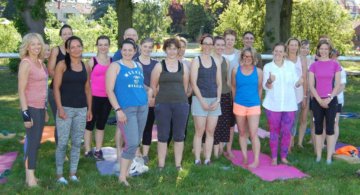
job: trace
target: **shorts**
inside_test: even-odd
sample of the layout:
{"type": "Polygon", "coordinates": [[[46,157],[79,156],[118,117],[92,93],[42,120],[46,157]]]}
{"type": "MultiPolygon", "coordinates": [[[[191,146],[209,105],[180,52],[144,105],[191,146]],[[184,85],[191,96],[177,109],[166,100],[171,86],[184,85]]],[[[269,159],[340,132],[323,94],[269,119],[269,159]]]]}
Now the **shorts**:
{"type": "Polygon", "coordinates": [[[342,111],[343,104],[342,106],[342,104],[338,104],[337,109],[337,113],[341,113],[342,111]]]}
{"type": "MultiPolygon", "coordinates": [[[[215,110],[211,111],[207,111],[203,109],[200,102],[196,96],[192,96],[192,103],[191,107],[192,115],[195,116],[200,116],[204,117],[211,116],[219,116],[222,114],[220,104],[218,106],[215,110]]],[[[216,98],[203,98],[206,103],[210,105],[211,103],[216,101],[216,98]]]]}
{"type": "Polygon", "coordinates": [[[234,103],[233,110],[234,114],[238,116],[250,116],[259,115],[261,114],[261,110],[260,106],[256,106],[248,107],[244,106],[234,103]]]}

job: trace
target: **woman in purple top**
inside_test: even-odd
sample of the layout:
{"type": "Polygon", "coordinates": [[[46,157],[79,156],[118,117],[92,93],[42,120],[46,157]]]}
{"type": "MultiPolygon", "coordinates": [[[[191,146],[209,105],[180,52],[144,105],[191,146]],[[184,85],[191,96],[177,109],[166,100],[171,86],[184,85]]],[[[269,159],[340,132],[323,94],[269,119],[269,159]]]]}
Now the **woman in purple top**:
{"type": "Polygon", "coordinates": [[[330,52],[332,49],[331,45],[328,41],[320,41],[317,47],[317,55],[319,56],[318,60],[311,65],[309,69],[309,87],[313,97],[312,105],[313,117],[314,115],[315,130],[316,162],[320,162],[321,158],[322,150],[322,139],[324,116],[326,121],[327,149],[327,164],[331,164],[332,160],[331,159],[333,152],[333,148],[335,143],[334,128],[335,119],[338,102],[336,96],[338,93],[340,85],[340,75],[341,67],[337,62],[330,59],[330,52]]]}

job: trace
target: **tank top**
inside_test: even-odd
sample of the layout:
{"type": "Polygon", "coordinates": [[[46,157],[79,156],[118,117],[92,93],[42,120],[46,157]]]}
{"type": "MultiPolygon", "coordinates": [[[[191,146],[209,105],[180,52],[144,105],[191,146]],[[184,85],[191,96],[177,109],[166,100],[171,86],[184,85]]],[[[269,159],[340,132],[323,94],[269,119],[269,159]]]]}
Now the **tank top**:
{"type": "Polygon", "coordinates": [[[222,59],[221,67],[222,81],[222,94],[226,94],[231,92],[231,90],[227,83],[228,83],[228,73],[227,69],[228,69],[227,65],[226,60],[223,56],[222,59]]]}
{"type": "MultiPolygon", "coordinates": [[[[296,74],[299,79],[302,75],[302,65],[301,61],[300,56],[297,56],[297,60],[295,64],[296,74]]],[[[303,86],[301,85],[300,87],[296,88],[295,89],[297,103],[298,103],[302,102],[304,94],[303,90],[303,86]]]]}
{"type": "Polygon", "coordinates": [[[106,72],[109,67],[109,65],[105,65],[99,64],[95,56],[93,59],[94,61],[94,65],[91,74],[90,73],[91,91],[93,96],[102,97],[107,97],[106,88],[106,72]]]}
{"type": "Polygon", "coordinates": [[[120,62],[116,62],[120,65],[120,70],[115,81],[114,92],[118,102],[121,108],[125,109],[129,107],[140,106],[146,105],[148,101],[146,92],[144,86],[144,78],[142,70],[137,63],[133,61],[134,65],[134,68],[130,68],[122,64],[122,59],[120,62]]]}
{"type": "Polygon", "coordinates": [[[48,74],[46,68],[44,68],[41,61],[39,60],[41,67],[37,67],[35,63],[33,62],[28,58],[25,58],[21,61],[27,61],[30,65],[29,69],[29,73],[27,83],[25,90],[25,94],[27,105],[30,107],[41,109],[45,108],[45,104],[47,96],[47,88],[48,74]]]}
{"type": "Polygon", "coordinates": [[[217,97],[217,88],[216,77],[217,67],[213,57],[211,57],[211,61],[212,61],[211,67],[207,68],[204,67],[201,60],[200,56],[198,57],[199,61],[199,67],[198,72],[197,85],[200,91],[202,96],[206,98],[212,98],[217,97]]]}
{"type": "Polygon", "coordinates": [[[61,102],[64,107],[80,108],[87,107],[87,103],[85,91],[85,86],[87,79],[87,72],[85,66],[83,62],[81,62],[82,68],[83,69],[79,72],[67,69],[63,74],[61,88],[60,86],[61,98],[61,102]]]}
{"type": "Polygon", "coordinates": [[[260,104],[260,99],[258,91],[258,76],[256,67],[254,65],[252,73],[249,75],[244,75],[241,70],[242,66],[239,66],[236,75],[236,86],[235,103],[246,107],[259,106],[260,104]]]}
{"type": "Polygon", "coordinates": [[[135,57],[135,61],[138,62],[142,65],[144,77],[144,82],[146,86],[150,86],[151,74],[151,73],[155,66],[158,62],[157,60],[151,59],[150,60],[150,64],[143,64],[140,60],[138,56],[136,59],[135,57]]]}
{"type": "Polygon", "coordinates": [[[177,72],[169,72],[166,66],[165,60],[162,60],[161,63],[162,67],[162,71],[159,78],[159,91],[155,99],[156,103],[187,103],[188,101],[184,88],[183,81],[184,69],[183,65],[179,60],[178,63],[178,68],[177,72]]]}
{"type": "MultiPolygon", "coordinates": [[[[62,52],[60,48],[60,46],[58,46],[58,55],[56,57],[56,61],[54,69],[58,63],[59,62],[65,59],[65,56],[62,52]]],[[[49,89],[53,89],[53,78],[52,80],[49,87],[51,88],[49,89]]]]}

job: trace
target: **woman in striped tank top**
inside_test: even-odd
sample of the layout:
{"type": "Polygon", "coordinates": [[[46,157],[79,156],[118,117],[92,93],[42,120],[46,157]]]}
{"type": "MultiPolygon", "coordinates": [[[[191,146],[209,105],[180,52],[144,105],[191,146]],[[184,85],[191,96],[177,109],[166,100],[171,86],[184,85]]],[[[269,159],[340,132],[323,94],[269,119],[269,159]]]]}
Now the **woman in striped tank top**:
{"type": "Polygon", "coordinates": [[[36,167],[37,154],[40,144],[43,129],[45,121],[45,107],[46,99],[48,74],[45,66],[41,60],[44,55],[44,42],[40,34],[34,33],[30,33],[24,36],[19,52],[21,60],[19,67],[18,78],[18,90],[21,107],[21,112],[26,130],[26,134],[24,150],[24,161],[26,172],[26,184],[30,187],[37,186],[38,182],[34,172],[36,167]]]}

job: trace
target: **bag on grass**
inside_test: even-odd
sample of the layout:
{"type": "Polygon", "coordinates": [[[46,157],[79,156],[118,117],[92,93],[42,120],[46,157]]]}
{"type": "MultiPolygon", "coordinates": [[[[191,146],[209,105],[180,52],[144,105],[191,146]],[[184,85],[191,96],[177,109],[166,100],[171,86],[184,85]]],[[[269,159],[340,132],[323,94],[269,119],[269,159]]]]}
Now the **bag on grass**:
{"type": "Polygon", "coordinates": [[[358,157],[358,154],[359,152],[357,148],[351,145],[346,145],[348,146],[344,146],[338,149],[337,149],[335,153],[339,155],[344,155],[352,157],[358,157]]]}

